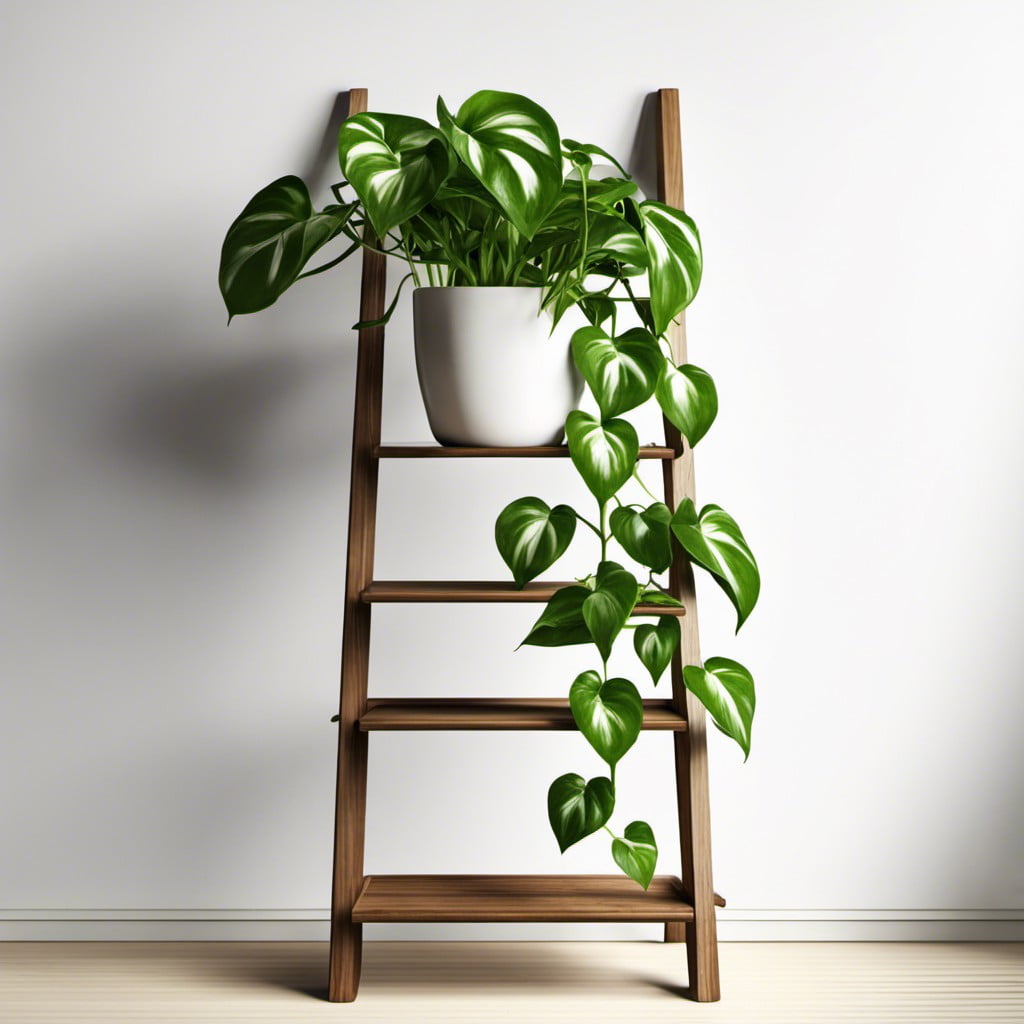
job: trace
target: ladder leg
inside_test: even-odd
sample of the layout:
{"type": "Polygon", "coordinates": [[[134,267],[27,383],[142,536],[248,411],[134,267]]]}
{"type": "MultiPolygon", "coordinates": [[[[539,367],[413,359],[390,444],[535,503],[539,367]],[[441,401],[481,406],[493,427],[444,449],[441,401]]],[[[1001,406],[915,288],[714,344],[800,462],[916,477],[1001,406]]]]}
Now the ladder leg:
{"type": "MultiPolygon", "coordinates": [[[[352,920],[353,909],[363,883],[368,737],[358,726],[366,707],[370,640],[370,605],[362,601],[362,592],[373,579],[378,470],[376,449],[380,442],[384,328],[380,325],[359,331],[356,373],[343,640],[342,648],[330,959],[328,992],[330,1001],[351,1002],[356,998],[360,977],[363,927],[352,920]]],[[[360,309],[361,321],[379,320],[384,314],[386,279],[385,256],[364,249],[360,309]]],[[[350,90],[350,114],[367,110],[366,89],[350,90]]]]}
{"type": "Polygon", "coordinates": [[[690,994],[697,1002],[719,1001],[720,993],[716,916],[711,868],[710,825],[706,742],[704,709],[688,694],[689,728],[688,733],[676,734],[675,747],[681,846],[682,882],[691,895],[694,911],[694,921],[684,924],[690,994]]]}
{"type": "Polygon", "coordinates": [[[338,773],[328,999],[337,1002],[350,1002],[356,999],[360,979],[362,948],[362,925],[352,921],[352,911],[362,885],[368,749],[368,735],[358,729],[358,717],[366,696],[370,622],[369,605],[357,605],[346,621],[345,649],[343,659],[342,708],[339,721],[338,773]]]}
{"type": "Polygon", "coordinates": [[[672,921],[665,924],[664,939],[665,943],[681,943],[685,941],[685,922],[672,921]]]}

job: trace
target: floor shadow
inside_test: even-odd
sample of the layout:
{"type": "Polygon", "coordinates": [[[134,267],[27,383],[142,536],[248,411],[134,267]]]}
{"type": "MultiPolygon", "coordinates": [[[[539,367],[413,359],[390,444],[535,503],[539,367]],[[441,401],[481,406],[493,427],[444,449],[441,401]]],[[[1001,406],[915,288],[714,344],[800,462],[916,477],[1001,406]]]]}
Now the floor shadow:
{"type": "MultiPolygon", "coordinates": [[[[398,994],[404,990],[445,995],[451,992],[500,994],[543,990],[571,995],[575,991],[595,992],[625,984],[644,984],[674,996],[689,997],[689,989],[653,975],[639,974],[624,965],[620,971],[609,971],[607,961],[596,963],[586,955],[585,944],[550,942],[526,943],[484,942],[374,942],[364,943],[360,990],[376,986],[398,994]]],[[[328,944],[324,943],[253,943],[251,953],[212,960],[208,966],[224,981],[285,989],[320,1000],[327,1001],[328,944]]]]}

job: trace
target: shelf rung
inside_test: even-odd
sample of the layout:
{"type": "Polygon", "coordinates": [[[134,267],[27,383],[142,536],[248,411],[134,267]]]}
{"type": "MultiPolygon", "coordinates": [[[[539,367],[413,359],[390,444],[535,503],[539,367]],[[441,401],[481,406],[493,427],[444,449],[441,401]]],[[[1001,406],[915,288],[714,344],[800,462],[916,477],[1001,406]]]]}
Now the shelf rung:
{"type": "MultiPolygon", "coordinates": [[[[365,877],[351,917],[355,923],[434,922],[692,922],[695,914],[677,876],[656,876],[646,892],[623,875],[371,875],[365,877]]],[[[717,895],[716,904],[725,905],[717,895]]]]}
{"type": "MultiPolygon", "coordinates": [[[[566,458],[570,455],[567,446],[491,447],[445,446],[427,443],[407,443],[403,444],[380,444],[375,447],[374,454],[377,458],[566,458]]],[[[639,447],[639,459],[674,459],[678,453],[672,447],[650,445],[639,447]]]]}
{"type": "MultiPolygon", "coordinates": [[[[567,700],[554,698],[371,698],[367,704],[367,711],[359,718],[359,728],[363,731],[519,730],[528,731],[574,729],[575,725],[567,700]]],[[[670,700],[645,700],[643,729],[655,731],[686,731],[686,719],[674,709],[670,700]]]]}
{"type": "MultiPolygon", "coordinates": [[[[512,582],[500,581],[450,581],[406,580],[402,581],[374,581],[361,592],[361,600],[370,603],[544,603],[560,588],[570,584],[559,582],[528,582],[522,590],[516,589],[512,582]]],[[[685,608],[644,604],[637,607],[633,614],[641,615],[668,615],[681,616],[685,614],[685,608]]]]}

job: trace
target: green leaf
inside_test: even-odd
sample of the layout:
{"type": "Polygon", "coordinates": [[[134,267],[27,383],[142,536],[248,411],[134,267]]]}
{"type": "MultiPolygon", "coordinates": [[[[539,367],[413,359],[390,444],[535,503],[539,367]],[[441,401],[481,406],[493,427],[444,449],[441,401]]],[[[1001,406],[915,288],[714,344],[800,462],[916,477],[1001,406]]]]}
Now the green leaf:
{"type": "Polygon", "coordinates": [[[423,120],[409,116],[381,113],[359,113],[343,122],[339,131],[338,145],[339,161],[343,172],[362,202],[374,232],[380,238],[415,215],[434,198],[449,172],[452,159],[445,138],[439,130],[423,120]]]}
{"type": "Polygon", "coordinates": [[[614,789],[609,778],[598,777],[586,782],[579,774],[569,773],[558,778],[551,784],[548,794],[548,811],[550,824],[562,853],[577,842],[601,828],[609,819],[614,809],[614,789]]]}
{"type": "Polygon", "coordinates": [[[628,179],[629,175],[616,158],[600,147],[593,144],[586,144],[570,139],[562,139],[562,145],[568,151],[574,151],[587,155],[588,157],[599,156],[615,167],[621,173],[623,177],[628,179]]]}
{"type": "Polygon", "coordinates": [[[662,203],[648,200],[638,205],[648,254],[651,307],[655,333],[659,336],[664,334],[670,323],[695,298],[700,282],[703,267],[699,234],[695,224],[685,213],[662,203]]]}
{"type": "Polygon", "coordinates": [[[495,539],[500,554],[512,572],[517,588],[521,588],[552,565],[566,550],[574,535],[576,527],[576,514],[569,506],[562,504],[552,509],[541,499],[534,497],[525,497],[511,503],[499,514],[495,527],[495,539]]]}
{"type": "Polygon", "coordinates": [[[703,668],[696,666],[684,666],[683,675],[685,686],[704,705],[717,727],[724,733],[738,743],[747,759],[750,751],[752,722],[755,708],[755,691],[752,676],[745,667],[730,659],[718,657],[705,660],[703,668]]]}
{"type": "Polygon", "coordinates": [[[639,232],[618,216],[607,214],[592,214],[589,221],[586,258],[591,262],[607,257],[626,265],[633,274],[642,272],[648,265],[648,257],[645,243],[639,232]]]}
{"type": "Polygon", "coordinates": [[[527,238],[532,238],[558,199],[562,183],[562,156],[557,127],[548,113],[536,103],[521,95],[484,89],[470,97],[453,117],[439,96],[437,110],[441,129],[462,161],[495,199],[518,231],[527,238]]]}
{"type": "Polygon", "coordinates": [[[592,637],[582,612],[584,602],[593,593],[588,586],[571,585],[559,589],[548,601],[543,611],[522,644],[535,646],[552,647],[591,643],[592,637]]]}
{"type": "Polygon", "coordinates": [[[705,435],[715,419],[718,409],[717,391],[710,375],[703,370],[691,364],[685,364],[675,367],[667,360],[663,360],[655,391],[657,400],[667,419],[675,425],[686,439],[691,448],[705,435]]]}
{"type": "Polygon", "coordinates": [[[297,176],[286,176],[275,181],[258,192],[228,229],[222,248],[219,273],[219,286],[230,316],[255,312],[269,307],[295,282],[310,257],[325,244],[338,235],[355,210],[356,204],[328,206],[322,213],[314,212],[307,187],[297,176]]]}
{"type": "Polygon", "coordinates": [[[661,616],[656,624],[644,624],[637,627],[634,632],[634,648],[641,662],[649,672],[655,685],[671,662],[672,658],[680,643],[681,628],[678,619],[674,616],[661,616]]]}
{"type": "Polygon", "coordinates": [[[662,590],[655,588],[643,590],[638,603],[667,607],[683,607],[683,602],[662,590]]]}
{"type": "Polygon", "coordinates": [[[641,698],[635,684],[623,678],[613,678],[603,683],[597,672],[590,670],[579,675],[570,688],[569,702],[576,725],[597,753],[612,767],[616,764],[635,742],[641,731],[644,711],[641,698]]]}
{"type": "Polygon", "coordinates": [[[630,477],[637,459],[639,446],[636,431],[628,421],[621,419],[612,419],[600,422],[590,415],[575,409],[566,419],[566,433],[571,459],[590,490],[601,503],[607,502],[630,477]]]}
{"type": "Polygon", "coordinates": [[[738,612],[737,632],[756,604],[760,588],[759,570],[753,555],[735,520],[719,506],[712,504],[705,505],[698,514],[692,499],[686,498],[679,505],[672,519],[671,528],[677,539],[692,560],[710,573],[729,597],[738,612]]]}
{"type": "Polygon", "coordinates": [[[594,582],[594,590],[583,600],[582,615],[589,632],[603,659],[607,662],[614,640],[628,619],[635,605],[639,589],[636,579],[618,563],[607,561],[600,563],[594,582]]]}
{"type": "Polygon", "coordinates": [[[672,518],[671,510],[663,502],[655,502],[641,512],[629,506],[620,506],[612,511],[609,521],[612,534],[631,558],[659,573],[669,568],[672,558],[670,523],[672,518]]]}
{"type": "Polygon", "coordinates": [[[590,326],[579,329],[573,334],[571,344],[574,361],[596,398],[603,418],[613,417],[636,407],[652,396],[665,360],[652,336],[641,328],[632,329],[618,337],[612,337],[599,327],[590,326]]]}
{"type": "Polygon", "coordinates": [[[658,853],[653,831],[647,823],[640,821],[634,821],[625,828],[623,837],[614,839],[612,845],[612,855],[621,870],[646,890],[649,886],[655,871],[658,853]]]}

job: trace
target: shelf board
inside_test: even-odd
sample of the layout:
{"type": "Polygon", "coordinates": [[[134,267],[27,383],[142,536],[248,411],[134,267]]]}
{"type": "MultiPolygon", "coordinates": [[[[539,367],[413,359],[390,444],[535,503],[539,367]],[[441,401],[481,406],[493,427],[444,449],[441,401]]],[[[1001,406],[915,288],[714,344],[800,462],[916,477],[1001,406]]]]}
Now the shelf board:
{"type": "MultiPolygon", "coordinates": [[[[646,892],[623,875],[371,875],[365,877],[351,917],[355,923],[440,922],[684,922],[693,921],[694,911],[677,877],[657,875],[646,892]]],[[[719,897],[715,897],[717,905],[725,905],[719,897]]]]}
{"type": "MultiPolygon", "coordinates": [[[[374,581],[360,593],[362,601],[369,603],[544,603],[560,588],[571,584],[564,582],[528,582],[523,589],[516,589],[511,581],[458,581],[406,580],[401,581],[374,581]]],[[[666,615],[681,616],[685,614],[685,608],[645,604],[637,606],[634,615],[666,615]]]]}
{"type": "MultiPolygon", "coordinates": [[[[372,698],[367,703],[367,711],[358,719],[361,731],[491,730],[569,730],[576,728],[567,700],[555,698],[372,698]]],[[[687,722],[669,700],[645,700],[644,730],[686,731],[687,722]]]]}
{"type": "MultiPolygon", "coordinates": [[[[446,446],[428,443],[405,443],[401,444],[379,444],[374,449],[374,455],[378,458],[566,458],[570,455],[567,446],[491,447],[446,446]]],[[[639,447],[639,459],[674,459],[678,453],[674,449],[664,446],[647,445],[639,447]]]]}

